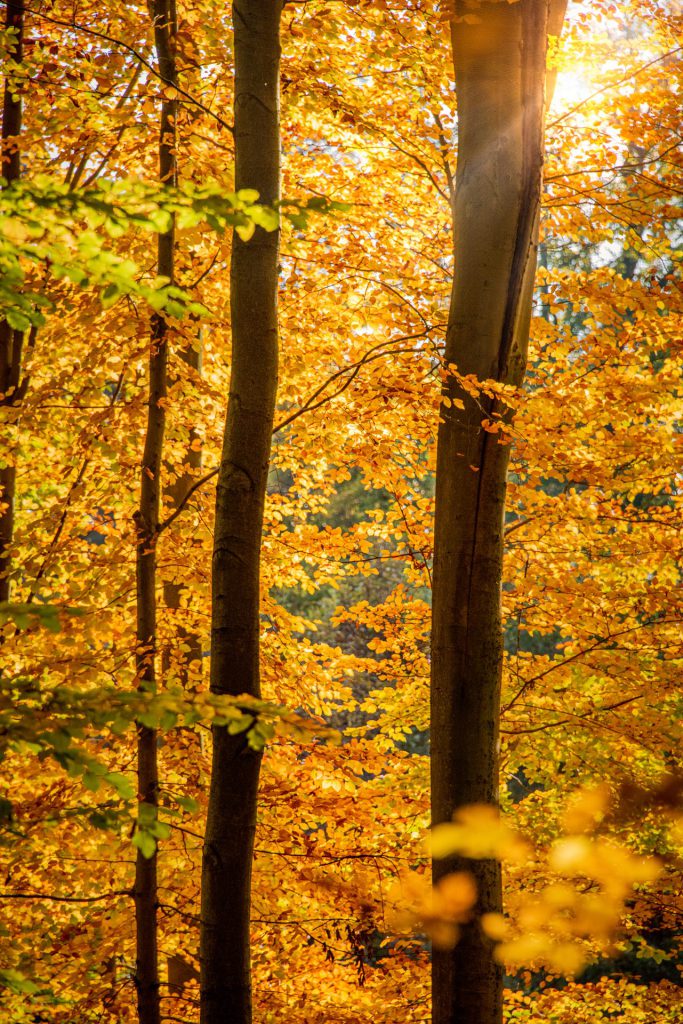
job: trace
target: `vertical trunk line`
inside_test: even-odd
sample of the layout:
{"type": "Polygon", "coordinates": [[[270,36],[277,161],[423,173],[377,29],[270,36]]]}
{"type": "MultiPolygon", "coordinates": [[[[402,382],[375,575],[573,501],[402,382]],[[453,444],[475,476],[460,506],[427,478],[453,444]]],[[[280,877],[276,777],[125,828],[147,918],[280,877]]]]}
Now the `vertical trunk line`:
{"type": "MultiPolygon", "coordinates": [[[[217,486],[212,586],[211,691],[218,694],[259,696],[260,586],[260,550],[278,375],[277,289],[279,236],[258,228],[249,243],[233,235],[231,270],[232,359],[225,433],[217,486]]],[[[201,979],[201,1024],[251,1024],[252,1011],[250,952],[251,877],[261,755],[249,748],[243,736],[231,736],[222,726],[213,729],[213,761],[203,859],[200,945],[201,979]]],[[[237,0],[233,5],[235,72],[234,125],[236,190],[248,187],[258,190],[262,203],[275,204],[280,197],[280,153],[279,120],[280,0],[237,0]]]]}
{"type": "MultiPolygon", "coordinates": [[[[4,83],[1,145],[2,163],[0,174],[10,186],[19,180],[21,173],[19,140],[22,124],[22,99],[13,80],[12,64],[20,65],[23,58],[24,8],[22,0],[7,0],[5,28],[15,30],[14,42],[9,56],[10,65],[7,70],[4,83]]],[[[24,336],[22,331],[13,329],[4,319],[0,324],[0,407],[5,407],[10,424],[14,421],[22,396],[20,385],[24,336]]],[[[11,452],[11,464],[0,468],[0,602],[10,601],[12,562],[11,548],[14,538],[16,485],[15,452],[11,452]]]]}
{"type": "MultiPolygon", "coordinates": [[[[515,347],[517,328],[527,279],[535,277],[537,241],[535,227],[538,217],[542,183],[544,90],[542,80],[539,87],[538,68],[544,67],[547,37],[548,0],[537,0],[533,3],[523,3],[521,9],[521,141],[522,147],[521,174],[522,190],[515,236],[515,247],[509,278],[508,292],[502,331],[497,379],[506,382],[509,373],[508,360],[515,347]]],[[[527,339],[523,338],[523,364],[516,367],[515,382],[520,384],[525,372],[527,339]]]]}
{"type": "MultiPolygon", "coordinates": [[[[178,82],[177,62],[173,44],[177,21],[175,0],[166,0],[165,9],[157,19],[157,36],[155,40],[159,62],[159,69],[165,83],[177,86],[178,82]],[[164,31],[164,18],[170,27],[168,32],[164,31]]],[[[177,112],[177,102],[166,103],[162,109],[162,121],[160,159],[160,180],[164,183],[177,184],[177,159],[174,151],[176,132],[175,119],[177,112]]],[[[183,472],[175,482],[167,487],[165,497],[174,509],[182,504],[202,465],[201,451],[194,450],[192,443],[198,435],[193,427],[190,431],[187,453],[187,462],[190,472],[183,472]]],[[[189,682],[189,664],[193,661],[201,661],[201,642],[199,637],[180,626],[173,639],[178,643],[184,643],[190,648],[181,664],[180,681],[184,687],[189,682]]],[[[164,603],[166,608],[176,613],[180,608],[184,585],[165,581],[163,588],[164,603]]],[[[200,375],[202,366],[201,331],[198,331],[198,349],[190,345],[180,350],[179,358],[200,375]]],[[[174,280],[173,250],[171,254],[159,252],[159,273],[174,280]]],[[[172,663],[171,652],[166,644],[162,652],[162,671],[164,675],[170,670],[172,663]]]]}
{"type": "MultiPolygon", "coordinates": [[[[445,357],[462,374],[519,386],[524,376],[532,298],[541,190],[545,64],[550,0],[519,0],[514,4],[481,2],[475,25],[464,20],[472,5],[456,0],[452,39],[458,109],[458,147],[455,207],[454,275],[445,357]]],[[[458,807],[474,802],[497,803],[498,745],[503,653],[500,591],[502,578],[503,530],[509,448],[483,432],[481,420],[501,406],[495,399],[487,400],[484,413],[453,377],[445,381],[442,393],[465,407],[443,406],[437,444],[431,686],[431,762],[433,823],[449,820],[458,807]]],[[[465,926],[455,950],[433,950],[433,1024],[499,1024],[502,1020],[502,968],[494,961],[492,946],[475,921],[465,926]]],[[[455,857],[432,864],[435,881],[454,869],[473,873],[478,889],[477,913],[502,910],[501,872],[498,862],[455,857]]],[[[557,10],[564,0],[551,0],[557,10]]]]}
{"type": "MultiPolygon", "coordinates": [[[[176,663],[178,670],[178,680],[183,687],[194,686],[201,676],[202,648],[201,638],[196,632],[186,628],[177,615],[181,607],[182,596],[186,589],[184,584],[167,580],[163,586],[164,605],[171,614],[172,630],[162,652],[162,671],[165,677],[174,666],[174,658],[169,644],[184,645],[187,649],[176,663]],[[193,673],[190,668],[194,662],[200,667],[193,673]]],[[[173,512],[183,504],[202,467],[202,453],[193,446],[193,442],[200,436],[193,426],[189,431],[186,455],[186,466],[174,482],[165,489],[164,499],[173,512]]],[[[197,338],[199,350],[189,345],[180,352],[179,358],[200,376],[202,368],[201,329],[197,338]]],[[[171,378],[172,385],[175,374],[171,378]]]]}
{"type": "MultiPolygon", "coordinates": [[[[141,471],[140,502],[135,516],[136,536],[137,622],[136,670],[140,689],[152,694],[157,688],[156,660],[157,652],[157,543],[160,517],[161,473],[165,424],[165,400],[167,393],[168,325],[162,313],[153,313],[150,327],[148,415],[141,471]]],[[[157,851],[147,858],[139,848],[136,857],[134,897],[136,921],[136,981],[139,1024],[161,1024],[157,921],[157,851]]],[[[139,828],[144,831],[158,816],[159,784],[156,730],[139,723],[137,748],[138,774],[139,828]]],[[[175,61],[173,47],[175,32],[174,12],[170,0],[155,0],[152,9],[156,53],[160,72],[167,82],[175,82],[175,61]]],[[[175,131],[176,101],[164,97],[161,108],[159,143],[159,178],[161,183],[173,184],[175,180],[175,131]]],[[[157,237],[157,267],[159,275],[174,279],[174,225],[157,237]]]]}

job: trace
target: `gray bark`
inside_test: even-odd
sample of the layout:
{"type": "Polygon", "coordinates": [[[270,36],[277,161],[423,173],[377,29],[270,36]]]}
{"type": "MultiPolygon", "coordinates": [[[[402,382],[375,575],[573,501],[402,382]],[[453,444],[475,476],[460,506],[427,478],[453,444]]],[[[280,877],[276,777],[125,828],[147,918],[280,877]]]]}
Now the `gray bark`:
{"type": "MultiPolygon", "coordinates": [[[[542,179],[545,64],[549,29],[563,16],[553,9],[553,25],[549,27],[550,0],[520,0],[513,4],[484,1],[475,9],[459,0],[455,15],[477,14],[477,24],[456,20],[451,28],[458,111],[458,154],[456,180],[454,250],[455,270],[444,359],[461,373],[519,386],[524,378],[533,288],[542,179]]],[[[457,807],[473,803],[497,804],[500,695],[503,651],[500,603],[503,550],[503,527],[509,447],[482,428],[482,419],[506,412],[494,398],[472,399],[451,375],[444,383],[443,397],[464,403],[464,409],[442,406],[437,452],[431,691],[432,823],[448,821],[457,807]]],[[[476,921],[463,928],[461,940],[452,951],[433,951],[433,1024],[498,1024],[502,1019],[502,971],[476,921]]],[[[453,870],[471,870],[478,887],[477,913],[502,910],[501,873],[496,861],[434,860],[434,880],[453,870]]]]}

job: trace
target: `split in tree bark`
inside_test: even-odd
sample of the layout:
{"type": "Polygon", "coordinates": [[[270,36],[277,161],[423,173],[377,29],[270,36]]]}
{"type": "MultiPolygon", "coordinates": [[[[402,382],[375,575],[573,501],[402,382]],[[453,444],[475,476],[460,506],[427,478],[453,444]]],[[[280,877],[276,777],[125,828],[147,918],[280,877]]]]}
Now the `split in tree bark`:
{"type": "MultiPolygon", "coordinates": [[[[0,324],[0,407],[4,407],[10,425],[14,420],[22,397],[21,379],[24,332],[14,328],[4,319],[0,324]]],[[[19,141],[22,122],[22,99],[10,65],[5,76],[3,102],[1,175],[9,185],[19,180],[21,171],[19,141]]],[[[10,600],[12,563],[11,548],[14,536],[16,475],[15,452],[11,452],[8,465],[0,467],[0,603],[10,600]]],[[[7,0],[5,28],[16,31],[9,59],[14,64],[19,65],[23,58],[24,6],[22,0],[7,0]]]]}
{"type": "MultiPolygon", "coordinates": [[[[483,1],[474,10],[465,0],[457,0],[452,36],[458,110],[458,150],[455,205],[454,278],[444,361],[463,374],[519,386],[525,371],[533,287],[542,178],[544,97],[548,35],[559,33],[565,3],[552,0],[520,0],[513,4],[483,1]],[[463,14],[477,13],[475,25],[462,20],[463,14]]],[[[451,375],[444,383],[442,396],[465,406],[442,406],[437,453],[432,645],[431,718],[432,823],[449,821],[456,807],[473,803],[497,804],[499,721],[503,648],[500,603],[503,549],[503,527],[509,447],[482,427],[482,420],[506,413],[493,398],[472,399],[451,375]]],[[[475,922],[463,929],[461,940],[452,951],[433,951],[433,1024],[498,1024],[502,1019],[502,969],[493,959],[491,945],[475,922]]],[[[495,861],[435,860],[434,881],[453,870],[471,870],[478,887],[478,913],[502,910],[500,867],[495,861]]]]}
{"type": "MultiPolygon", "coordinates": [[[[260,548],[278,374],[277,288],[279,235],[259,229],[247,244],[234,234],[231,269],[232,362],[223,450],[218,478],[213,563],[211,690],[215,693],[260,696],[259,649],[260,548]]],[[[250,966],[250,892],[258,785],[261,756],[249,748],[243,735],[230,736],[224,727],[213,729],[214,750],[202,874],[201,931],[201,1024],[250,1024],[252,1010],[250,966]]],[[[279,199],[280,179],[279,152],[279,29],[281,6],[278,0],[238,0],[233,6],[235,61],[235,187],[257,189],[262,203],[273,204],[279,199]]]]}
{"type": "MultiPolygon", "coordinates": [[[[154,313],[151,323],[149,366],[148,415],[142,463],[140,501],[136,515],[137,635],[136,667],[139,686],[150,693],[156,689],[157,621],[157,544],[160,514],[162,455],[165,425],[164,401],[167,392],[168,326],[163,315],[154,313]]],[[[161,1024],[157,926],[157,852],[147,858],[139,848],[137,852],[134,893],[136,920],[136,981],[139,1024],[161,1024]]],[[[138,795],[141,825],[158,814],[159,785],[156,730],[138,725],[138,795]]],[[[159,71],[166,81],[175,82],[176,66],[174,51],[175,21],[174,0],[155,0],[151,9],[159,71]]],[[[159,143],[159,176],[162,183],[174,183],[176,170],[175,143],[176,101],[165,97],[162,102],[159,143]]],[[[174,279],[174,230],[172,226],[169,231],[158,235],[157,267],[159,275],[174,279]]]]}

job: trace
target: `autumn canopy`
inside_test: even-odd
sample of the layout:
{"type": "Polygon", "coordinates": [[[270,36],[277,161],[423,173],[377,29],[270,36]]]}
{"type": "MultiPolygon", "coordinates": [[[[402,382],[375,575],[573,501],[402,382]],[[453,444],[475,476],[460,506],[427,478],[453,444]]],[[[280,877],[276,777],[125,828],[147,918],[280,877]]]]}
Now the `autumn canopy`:
{"type": "Polygon", "coordinates": [[[683,775],[680,759],[683,500],[681,490],[681,7],[673,0],[148,0],[4,0],[0,47],[3,98],[0,194],[0,1024],[675,1024],[681,1011],[679,958],[683,775]]]}

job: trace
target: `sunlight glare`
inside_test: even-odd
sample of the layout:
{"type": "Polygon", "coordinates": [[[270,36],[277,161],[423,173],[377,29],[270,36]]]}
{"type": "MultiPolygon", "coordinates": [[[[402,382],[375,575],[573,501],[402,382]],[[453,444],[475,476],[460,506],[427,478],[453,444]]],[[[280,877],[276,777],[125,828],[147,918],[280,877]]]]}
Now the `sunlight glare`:
{"type": "Polygon", "coordinates": [[[551,107],[554,112],[564,111],[573,107],[585,100],[591,94],[591,85],[581,73],[569,69],[558,71],[551,107]]]}

